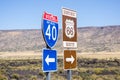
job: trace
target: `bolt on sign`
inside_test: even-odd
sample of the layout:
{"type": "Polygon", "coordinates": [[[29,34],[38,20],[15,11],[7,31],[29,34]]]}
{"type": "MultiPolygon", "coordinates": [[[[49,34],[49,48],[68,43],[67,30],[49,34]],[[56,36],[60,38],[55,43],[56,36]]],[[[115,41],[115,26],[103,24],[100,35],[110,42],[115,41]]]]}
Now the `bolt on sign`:
{"type": "Polygon", "coordinates": [[[63,34],[63,47],[70,48],[77,48],[77,23],[76,20],[77,22],[76,15],[76,11],[71,10],[64,8],[62,10],[62,20],[63,34]]]}
{"type": "Polygon", "coordinates": [[[77,61],[76,58],[76,50],[64,50],[64,69],[71,69],[76,68],[77,61]]]}

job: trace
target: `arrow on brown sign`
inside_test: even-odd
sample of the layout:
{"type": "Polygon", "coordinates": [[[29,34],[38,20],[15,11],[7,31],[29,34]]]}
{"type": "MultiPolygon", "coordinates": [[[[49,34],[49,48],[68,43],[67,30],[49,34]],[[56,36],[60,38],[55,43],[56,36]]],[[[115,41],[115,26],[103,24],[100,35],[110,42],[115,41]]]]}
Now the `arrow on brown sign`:
{"type": "Polygon", "coordinates": [[[73,63],[75,59],[74,58],[71,54],[71,57],[70,58],[66,58],[66,62],[71,62],[71,65],[73,63]]]}

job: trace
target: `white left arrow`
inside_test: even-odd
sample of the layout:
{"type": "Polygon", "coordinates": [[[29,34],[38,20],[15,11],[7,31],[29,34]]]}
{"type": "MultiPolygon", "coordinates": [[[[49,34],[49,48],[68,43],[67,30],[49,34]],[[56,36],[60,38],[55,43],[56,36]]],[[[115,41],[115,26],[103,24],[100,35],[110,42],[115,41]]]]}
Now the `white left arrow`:
{"type": "Polygon", "coordinates": [[[45,60],[48,66],[50,62],[55,62],[55,58],[49,58],[49,55],[48,55],[45,60]]]}

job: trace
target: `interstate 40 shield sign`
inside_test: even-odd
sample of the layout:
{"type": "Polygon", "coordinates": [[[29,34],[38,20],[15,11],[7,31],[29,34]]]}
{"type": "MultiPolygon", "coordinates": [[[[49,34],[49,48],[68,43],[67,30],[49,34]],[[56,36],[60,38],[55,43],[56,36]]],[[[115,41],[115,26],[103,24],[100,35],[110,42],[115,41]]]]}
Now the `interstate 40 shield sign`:
{"type": "Polygon", "coordinates": [[[55,16],[46,12],[44,12],[43,17],[43,25],[42,30],[45,42],[46,42],[47,46],[49,46],[51,48],[54,46],[57,40],[58,36],[58,20],[57,16],[55,16]]]}
{"type": "Polygon", "coordinates": [[[56,43],[56,42],[58,38],[58,20],[57,16],[55,16],[51,14],[44,12],[43,16],[43,20],[42,31],[44,39],[46,43],[48,49],[43,49],[43,57],[42,64],[43,62],[42,66],[43,64],[42,68],[43,66],[43,72],[52,72],[57,70],[57,51],[55,50],[50,49],[53,48],[56,43]]]}

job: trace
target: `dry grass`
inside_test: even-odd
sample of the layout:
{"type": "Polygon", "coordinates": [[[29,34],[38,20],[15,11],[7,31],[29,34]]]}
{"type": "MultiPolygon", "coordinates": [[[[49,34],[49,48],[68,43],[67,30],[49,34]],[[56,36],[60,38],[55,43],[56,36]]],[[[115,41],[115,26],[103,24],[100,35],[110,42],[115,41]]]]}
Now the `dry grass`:
{"type": "MultiPolygon", "coordinates": [[[[12,60],[21,59],[40,59],[42,57],[42,53],[40,52],[29,51],[25,51],[23,52],[0,52],[0,59],[8,59],[12,60]]],[[[90,58],[105,59],[116,59],[114,58],[120,59],[120,52],[98,52],[96,53],[77,53],[77,58],[90,58]]],[[[63,54],[57,54],[58,56],[58,58],[63,58],[63,54]]]]}
{"type": "Polygon", "coordinates": [[[31,51],[27,51],[23,52],[0,52],[0,59],[8,59],[12,60],[21,59],[40,59],[42,54],[37,52],[31,51]]]}
{"type": "Polygon", "coordinates": [[[91,58],[104,59],[114,59],[115,58],[120,59],[120,52],[98,52],[96,53],[81,53],[77,54],[78,56],[78,58],[91,58]]]}

